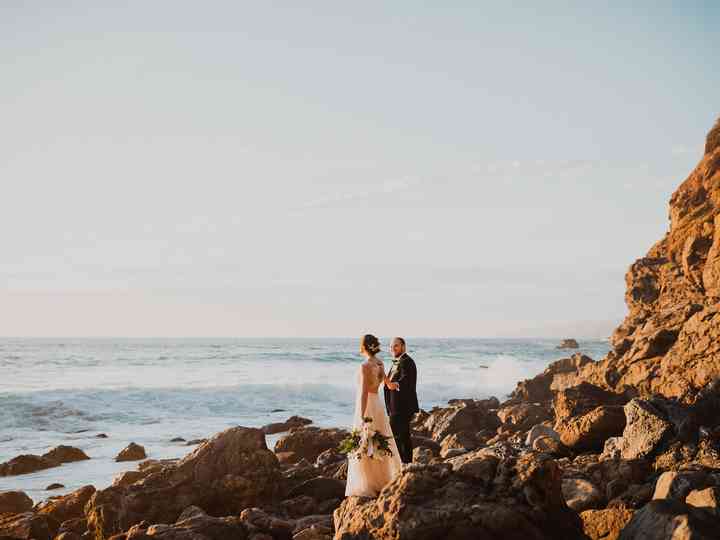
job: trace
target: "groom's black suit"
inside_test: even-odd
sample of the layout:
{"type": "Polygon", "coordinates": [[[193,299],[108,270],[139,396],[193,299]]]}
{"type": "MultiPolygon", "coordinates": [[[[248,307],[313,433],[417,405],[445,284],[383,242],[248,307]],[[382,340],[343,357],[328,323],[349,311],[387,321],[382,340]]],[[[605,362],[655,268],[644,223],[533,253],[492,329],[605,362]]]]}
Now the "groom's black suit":
{"type": "Polygon", "coordinates": [[[391,390],[385,387],[384,392],[385,402],[393,433],[401,459],[403,463],[411,463],[413,451],[410,432],[410,421],[419,408],[416,390],[417,374],[416,366],[412,358],[404,353],[400,358],[396,359],[390,373],[390,380],[399,384],[399,390],[391,390]]]}

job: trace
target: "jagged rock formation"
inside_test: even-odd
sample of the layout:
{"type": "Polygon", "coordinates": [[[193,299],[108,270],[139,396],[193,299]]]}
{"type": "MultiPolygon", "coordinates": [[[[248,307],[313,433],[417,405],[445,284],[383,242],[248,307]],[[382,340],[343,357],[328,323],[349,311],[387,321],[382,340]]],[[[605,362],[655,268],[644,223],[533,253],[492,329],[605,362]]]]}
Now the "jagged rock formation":
{"type": "Polygon", "coordinates": [[[707,136],[704,155],[697,166],[671,197],[669,210],[670,228],[665,237],[651,247],[646,256],[632,264],[626,275],[627,290],[625,297],[629,313],[613,334],[611,341],[613,350],[602,362],[584,367],[580,378],[619,392],[628,385],[644,395],[659,394],[693,403],[699,391],[720,375],[720,318],[718,302],[720,298],[720,119],[707,136]]]}

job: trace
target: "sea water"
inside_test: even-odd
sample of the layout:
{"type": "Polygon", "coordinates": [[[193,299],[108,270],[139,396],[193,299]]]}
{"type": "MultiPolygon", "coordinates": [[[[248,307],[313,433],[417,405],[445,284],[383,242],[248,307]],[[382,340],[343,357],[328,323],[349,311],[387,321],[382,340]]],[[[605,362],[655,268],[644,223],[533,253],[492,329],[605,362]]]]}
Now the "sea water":
{"type": "MultiPolygon", "coordinates": [[[[62,443],[83,449],[92,459],[25,475],[0,478],[0,490],[23,489],[36,501],[92,483],[97,488],[107,487],[117,473],[135,468],[136,463],[115,463],[114,456],[131,441],[145,446],[149,458],[182,458],[194,448],[170,440],[179,436],[187,441],[207,437],[235,425],[257,427],[295,415],[307,417],[320,427],[348,427],[353,411],[355,374],[361,361],[357,339],[25,339],[0,338],[0,463],[20,454],[41,454],[62,443]],[[58,481],[66,488],[47,492],[45,486],[58,481]]],[[[421,408],[428,409],[454,398],[483,398],[493,395],[502,400],[520,380],[537,375],[550,362],[575,352],[556,350],[557,340],[529,339],[422,339],[408,340],[408,351],[418,366],[418,394],[421,408]]],[[[598,360],[609,350],[608,341],[580,341],[580,351],[598,360]]],[[[379,355],[390,368],[390,354],[379,355]]],[[[268,437],[270,447],[279,436],[268,437]]]]}

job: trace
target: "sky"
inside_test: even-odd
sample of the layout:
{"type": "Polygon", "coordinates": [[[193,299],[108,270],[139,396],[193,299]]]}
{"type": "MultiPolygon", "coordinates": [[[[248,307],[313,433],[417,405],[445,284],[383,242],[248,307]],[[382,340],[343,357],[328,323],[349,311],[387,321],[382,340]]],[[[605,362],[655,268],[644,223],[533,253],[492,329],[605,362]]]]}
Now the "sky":
{"type": "Polygon", "coordinates": [[[352,2],[25,1],[3,0],[0,11],[0,336],[355,336],[370,332],[380,335],[510,337],[605,337],[624,318],[625,270],[666,233],[669,196],[701,158],[705,135],[719,114],[720,63],[715,34],[720,24],[720,5],[715,2],[519,2],[352,2]]]}

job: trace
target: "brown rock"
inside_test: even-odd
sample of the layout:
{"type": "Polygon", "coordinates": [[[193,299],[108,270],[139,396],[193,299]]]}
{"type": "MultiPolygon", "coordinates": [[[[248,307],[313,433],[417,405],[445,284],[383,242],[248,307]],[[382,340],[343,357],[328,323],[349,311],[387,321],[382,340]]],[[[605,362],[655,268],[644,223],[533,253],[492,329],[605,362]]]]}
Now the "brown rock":
{"type": "Polygon", "coordinates": [[[653,405],[646,401],[634,399],[625,405],[624,409],[626,418],[626,425],[622,435],[622,439],[619,443],[621,455],[624,459],[632,459],[650,456],[671,431],[671,425],[653,405]]]}
{"type": "Polygon", "coordinates": [[[577,416],[556,425],[556,429],[559,433],[561,442],[566,446],[577,452],[582,451],[601,451],[608,438],[622,434],[625,427],[626,418],[622,407],[612,406],[600,406],[582,415],[577,416]]]}
{"type": "Polygon", "coordinates": [[[435,442],[440,442],[448,435],[464,431],[476,433],[485,429],[495,430],[501,423],[495,412],[487,408],[485,403],[469,400],[457,403],[445,408],[437,408],[433,410],[425,421],[424,428],[435,442]]]}
{"type": "Polygon", "coordinates": [[[122,537],[128,540],[150,540],[157,538],[164,540],[248,540],[249,532],[241,517],[210,517],[199,508],[193,507],[184,512],[174,524],[155,524],[147,526],[139,525],[132,528],[122,537]]]}
{"type": "Polygon", "coordinates": [[[134,461],[138,461],[146,458],[147,456],[144,447],[133,442],[131,442],[127,447],[120,451],[120,452],[115,459],[116,462],[134,461]]]}
{"type": "Polygon", "coordinates": [[[611,509],[593,510],[589,510],[583,511],[580,515],[583,522],[583,529],[585,534],[592,540],[617,540],[622,530],[633,516],[633,511],[621,508],[609,508],[611,509]]]}
{"type": "Polygon", "coordinates": [[[126,471],[114,477],[112,482],[112,486],[128,486],[145,478],[150,475],[153,471],[149,469],[139,471],[126,471]]]}
{"type": "Polygon", "coordinates": [[[20,455],[4,463],[0,464],[0,477],[26,474],[58,466],[58,463],[47,459],[41,456],[33,455],[20,455]]]}
{"type": "Polygon", "coordinates": [[[700,470],[690,470],[686,471],[668,471],[661,474],[656,483],[654,492],[653,499],[670,499],[684,501],[690,492],[696,489],[703,489],[707,484],[708,480],[708,476],[707,472],[700,470]]]}
{"type": "Polygon", "coordinates": [[[556,347],[559,349],[575,349],[579,348],[579,344],[578,343],[575,339],[569,338],[567,339],[563,339],[560,344],[556,347]]]}
{"type": "Polygon", "coordinates": [[[323,501],[329,499],[344,497],[345,491],[345,482],[331,478],[316,477],[306,481],[293,488],[289,493],[289,497],[297,497],[303,495],[311,496],[318,501],[323,501]]]}
{"type": "Polygon", "coordinates": [[[33,501],[28,495],[21,491],[4,491],[0,493],[0,514],[8,513],[15,514],[26,512],[32,509],[33,505],[33,501]]]}
{"type": "Polygon", "coordinates": [[[547,453],[556,457],[567,457],[571,455],[570,450],[561,442],[554,437],[546,436],[540,436],[534,440],[532,448],[538,452],[547,453]]]}
{"type": "Polygon", "coordinates": [[[130,486],[113,486],[95,493],[87,504],[85,511],[90,529],[94,531],[97,540],[104,540],[141,522],[165,524],[174,523],[182,511],[189,506],[195,505],[206,510],[209,514],[222,516],[237,514],[240,510],[259,504],[269,504],[279,496],[281,488],[279,465],[275,456],[266,446],[264,433],[257,429],[236,427],[218,434],[176,464],[171,464],[130,486]]]}
{"type": "Polygon", "coordinates": [[[547,407],[537,403],[526,403],[521,403],[508,405],[501,408],[497,411],[497,415],[503,424],[510,426],[515,430],[527,431],[535,425],[552,419],[552,411],[547,407]]]}
{"type": "Polygon", "coordinates": [[[375,501],[348,496],[334,514],[336,540],[348,540],[360,538],[385,538],[453,540],[475,539],[510,540],[552,538],[558,540],[582,538],[582,525],[578,516],[566,506],[561,492],[559,469],[553,460],[542,455],[526,454],[518,458],[499,462],[496,474],[488,489],[478,489],[477,485],[464,479],[447,464],[424,466],[412,465],[382,491],[375,501]]]}
{"type": "Polygon", "coordinates": [[[54,497],[40,503],[35,509],[38,514],[50,516],[55,520],[60,523],[73,519],[81,518],[84,513],[84,508],[89,499],[95,492],[95,488],[91,485],[87,485],[64,496],[54,497]]]}
{"type": "Polygon", "coordinates": [[[448,456],[451,451],[456,450],[461,450],[461,453],[476,449],[479,445],[477,438],[474,433],[467,432],[463,431],[458,433],[450,434],[441,441],[440,448],[440,456],[444,458],[448,456]]]}
{"type": "Polygon", "coordinates": [[[598,508],[603,505],[604,497],[600,491],[593,483],[586,479],[580,478],[564,478],[562,481],[562,492],[568,506],[579,513],[585,510],[594,509],[598,508]]]}
{"type": "Polygon", "coordinates": [[[561,390],[568,387],[576,385],[581,382],[578,378],[580,372],[588,365],[594,363],[590,357],[577,353],[571,357],[562,359],[550,364],[542,373],[531,379],[525,380],[519,383],[511,395],[512,399],[530,402],[546,402],[552,400],[554,391],[561,390]]]}
{"type": "Polygon", "coordinates": [[[625,394],[618,394],[603,389],[595,385],[584,381],[579,384],[556,392],[553,399],[553,406],[556,424],[555,429],[571,417],[583,415],[601,406],[625,405],[629,399],[625,394]]]}
{"type": "Polygon", "coordinates": [[[339,444],[347,435],[347,431],[338,429],[327,429],[315,427],[301,427],[280,438],[276,443],[274,448],[276,453],[293,452],[297,459],[303,458],[312,464],[321,453],[329,449],[335,449],[339,444]]]}
{"type": "Polygon", "coordinates": [[[668,499],[663,499],[652,501],[636,512],[620,534],[619,540],[706,540],[717,539],[718,529],[717,519],[708,512],[688,505],[679,501],[668,499]]]}
{"type": "Polygon", "coordinates": [[[57,483],[52,483],[47,486],[46,486],[45,490],[48,491],[52,490],[61,489],[65,487],[63,484],[57,483]]]}
{"type": "Polygon", "coordinates": [[[83,450],[70,446],[61,445],[52,449],[43,455],[44,458],[59,464],[81,461],[90,459],[83,450]]]}
{"type": "Polygon", "coordinates": [[[284,422],[271,423],[264,426],[260,429],[266,434],[274,434],[288,431],[293,428],[301,427],[312,423],[312,420],[298,416],[292,416],[284,422]]]}
{"type": "Polygon", "coordinates": [[[692,506],[705,509],[712,512],[716,517],[720,517],[720,487],[714,486],[699,490],[692,490],[687,496],[685,502],[692,506]]]}
{"type": "Polygon", "coordinates": [[[6,514],[0,515],[0,539],[35,540],[52,540],[58,529],[58,523],[46,516],[38,516],[31,512],[26,512],[17,514],[6,514]]]}

